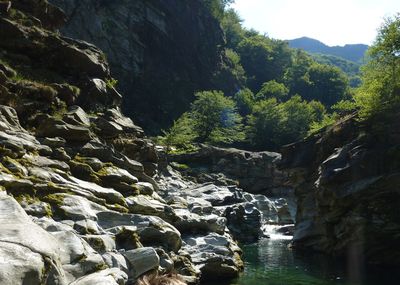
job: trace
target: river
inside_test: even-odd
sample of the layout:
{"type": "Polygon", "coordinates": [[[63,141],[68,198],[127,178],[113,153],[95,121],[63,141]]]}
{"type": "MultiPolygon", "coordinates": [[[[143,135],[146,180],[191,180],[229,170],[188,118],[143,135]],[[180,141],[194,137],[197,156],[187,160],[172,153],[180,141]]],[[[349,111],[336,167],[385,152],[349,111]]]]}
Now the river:
{"type": "Polygon", "coordinates": [[[266,238],[260,239],[257,243],[243,246],[245,265],[245,270],[241,277],[229,285],[339,285],[387,285],[400,284],[400,272],[385,270],[358,268],[351,264],[349,265],[344,261],[330,258],[324,255],[315,253],[311,254],[306,254],[297,252],[290,247],[291,237],[275,234],[271,234],[271,238],[266,238]]]}

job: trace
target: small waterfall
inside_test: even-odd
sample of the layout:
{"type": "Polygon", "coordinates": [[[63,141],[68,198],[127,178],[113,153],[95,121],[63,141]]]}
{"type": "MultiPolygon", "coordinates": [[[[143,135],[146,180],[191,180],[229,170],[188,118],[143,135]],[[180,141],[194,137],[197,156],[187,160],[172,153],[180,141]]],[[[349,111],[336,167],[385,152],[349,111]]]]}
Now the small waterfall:
{"type": "Polygon", "coordinates": [[[282,225],[264,224],[261,229],[265,236],[271,239],[272,240],[290,240],[293,238],[292,233],[293,232],[294,224],[282,225]]]}

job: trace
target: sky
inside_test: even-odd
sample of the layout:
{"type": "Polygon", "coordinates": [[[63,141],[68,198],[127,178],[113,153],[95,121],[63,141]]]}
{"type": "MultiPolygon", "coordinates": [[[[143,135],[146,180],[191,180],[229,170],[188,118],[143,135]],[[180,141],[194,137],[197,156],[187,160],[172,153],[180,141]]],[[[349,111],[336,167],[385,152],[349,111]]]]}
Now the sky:
{"type": "Polygon", "coordinates": [[[304,36],[317,39],[330,46],[361,43],[370,45],[374,40],[378,29],[382,23],[385,17],[391,16],[400,11],[400,0],[236,0],[232,6],[239,14],[244,21],[244,26],[248,28],[252,28],[273,38],[278,39],[287,40],[297,38],[304,36]]]}

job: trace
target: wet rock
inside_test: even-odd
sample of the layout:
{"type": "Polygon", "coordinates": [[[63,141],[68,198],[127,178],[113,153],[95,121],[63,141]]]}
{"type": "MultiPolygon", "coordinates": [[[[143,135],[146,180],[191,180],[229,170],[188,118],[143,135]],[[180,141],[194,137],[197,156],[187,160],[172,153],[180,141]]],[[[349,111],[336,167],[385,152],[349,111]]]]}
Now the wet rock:
{"type": "Polygon", "coordinates": [[[227,225],[232,234],[238,241],[245,242],[253,242],[257,241],[261,234],[262,218],[261,212],[257,209],[255,205],[251,203],[245,203],[243,204],[239,204],[226,208],[225,213],[227,220],[227,225]]]}

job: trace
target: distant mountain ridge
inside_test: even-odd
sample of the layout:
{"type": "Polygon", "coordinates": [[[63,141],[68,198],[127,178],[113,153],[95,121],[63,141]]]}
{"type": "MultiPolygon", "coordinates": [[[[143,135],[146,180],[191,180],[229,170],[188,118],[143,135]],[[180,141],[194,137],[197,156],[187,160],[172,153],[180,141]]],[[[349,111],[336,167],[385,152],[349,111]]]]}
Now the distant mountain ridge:
{"type": "Polygon", "coordinates": [[[291,40],[288,40],[289,46],[293,48],[299,48],[303,49],[308,52],[312,53],[316,53],[332,55],[340,57],[357,63],[361,63],[363,59],[364,55],[368,48],[368,45],[362,44],[347,44],[343,46],[329,46],[315,39],[310,38],[306,37],[303,37],[291,40]]]}

